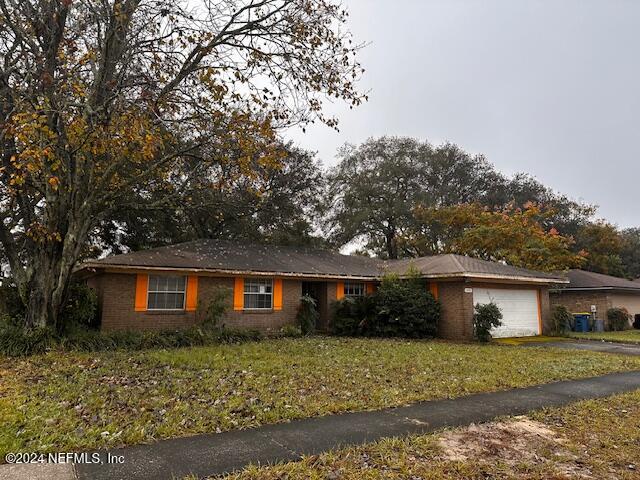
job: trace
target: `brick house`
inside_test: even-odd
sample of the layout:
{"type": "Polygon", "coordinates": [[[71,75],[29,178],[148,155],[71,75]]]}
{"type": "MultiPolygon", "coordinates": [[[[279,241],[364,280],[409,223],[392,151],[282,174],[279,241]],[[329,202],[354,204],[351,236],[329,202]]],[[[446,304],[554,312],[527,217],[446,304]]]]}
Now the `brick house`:
{"type": "Polygon", "coordinates": [[[330,329],[332,303],[345,296],[358,296],[373,292],[382,276],[388,271],[402,275],[410,269],[416,270],[425,281],[425,287],[441,302],[442,314],[438,330],[441,337],[453,339],[470,339],[472,335],[472,320],[474,304],[495,301],[503,312],[505,325],[495,332],[496,336],[538,335],[545,331],[549,321],[549,286],[566,281],[551,275],[457,255],[441,255],[408,260],[388,261],[306,248],[243,244],[234,242],[211,240],[201,240],[176,245],[109,257],[83,263],[76,273],[97,291],[101,314],[101,328],[105,330],[178,328],[193,325],[201,321],[208,303],[216,292],[228,296],[230,306],[223,320],[225,326],[275,331],[288,324],[294,324],[301,295],[309,294],[317,300],[320,317],[318,326],[321,331],[330,329]]]}
{"type": "Polygon", "coordinates": [[[572,313],[592,313],[592,309],[595,309],[594,315],[595,319],[602,320],[608,329],[607,310],[614,307],[625,308],[631,316],[631,322],[640,316],[640,283],[613,276],[580,270],[570,270],[565,274],[569,283],[552,289],[550,293],[551,305],[563,305],[572,313]]]}

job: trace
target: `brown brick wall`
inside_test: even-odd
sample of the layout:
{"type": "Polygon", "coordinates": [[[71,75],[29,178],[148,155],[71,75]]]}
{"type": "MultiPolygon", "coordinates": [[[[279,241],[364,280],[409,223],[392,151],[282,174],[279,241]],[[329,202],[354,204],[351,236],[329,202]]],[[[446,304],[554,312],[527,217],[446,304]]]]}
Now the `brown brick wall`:
{"type": "Polygon", "coordinates": [[[226,327],[258,329],[267,332],[277,330],[285,325],[294,323],[301,294],[301,281],[283,279],[283,308],[279,311],[258,312],[242,311],[235,311],[231,309],[233,294],[233,277],[199,277],[198,294],[198,309],[194,312],[134,312],[136,274],[105,273],[92,282],[97,287],[100,304],[103,330],[171,329],[192,326],[202,321],[208,300],[216,288],[227,288],[229,293],[229,308],[222,322],[226,327]]]}
{"type": "Polygon", "coordinates": [[[319,305],[319,311],[321,316],[320,321],[321,328],[326,331],[330,331],[332,324],[334,312],[334,304],[337,299],[337,282],[328,281],[326,284],[326,295],[324,301],[324,305],[319,305]]]}
{"type": "Polygon", "coordinates": [[[487,283],[443,282],[439,282],[439,298],[442,310],[438,331],[439,336],[446,339],[463,340],[473,340],[473,320],[474,308],[472,292],[465,292],[465,288],[492,288],[521,290],[530,288],[540,290],[540,309],[543,326],[543,334],[550,326],[550,305],[548,288],[524,285],[519,285],[487,283]]]}
{"type": "MultiPolygon", "coordinates": [[[[90,279],[89,284],[98,291],[102,320],[102,329],[107,330],[180,328],[191,326],[202,321],[208,300],[217,288],[228,288],[230,307],[232,304],[234,277],[216,277],[200,276],[198,290],[198,307],[196,312],[135,312],[134,306],[136,275],[129,273],[105,273],[90,279]]],[[[523,285],[483,284],[476,284],[460,282],[439,282],[439,300],[442,306],[441,316],[438,328],[438,335],[443,338],[458,340],[471,340],[473,336],[473,293],[465,293],[465,288],[482,287],[523,289],[523,285]]],[[[287,324],[295,324],[297,311],[302,290],[302,281],[283,279],[283,309],[279,311],[257,312],[228,310],[222,322],[226,327],[259,329],[266,332],[275,331],[287,324]]],[[[332,306],[336,299],[336,282],[328,281],[326,285],[326,293],[321,300],[319,308],[326,326],[330,327],[332,306]]],[[[548,288],[540,288],[543,325],[549,325],[549,299],[548,288]]]]}
{"type": "Polygon", "coordinates": [[[469,304],[473,302],[467,298],[471,294],[464,294],[465,283],[461,282],[438,282],[438,299],[441,305],[441,314],[438,326],[438,336],[442,338],[456,340],[463,340],[471,338],[468,331],[473,326],[470,326],[469,310],[469,304]]]}
{"type": "Polygon", "coordinates": [[[606,325],[606,312],[611,306],[611,300],[609,296],[606,292],[589,292],[567,291],[553,291],[550,295],[551,305],[563,305],[572,313],[591,313],[591,305],[596,305],[597,309],[596,318],[600,320],[605,320],[606,325]]]}
{"type": "Polygon", "coordinates": [[[540,293],[540,303],[542,320],[543,328],[543,334],[548,334],[553,330],[551,319],[551,306],[549,288],[547,287],[542,287],[539,289],[540,293]]]}

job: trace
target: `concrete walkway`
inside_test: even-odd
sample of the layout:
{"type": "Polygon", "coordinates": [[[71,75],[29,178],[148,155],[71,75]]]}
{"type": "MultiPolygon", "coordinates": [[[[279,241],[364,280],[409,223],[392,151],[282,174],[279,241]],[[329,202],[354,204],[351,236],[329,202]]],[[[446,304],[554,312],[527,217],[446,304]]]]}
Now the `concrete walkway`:
{"type": "Polygon", "coordinates": [[[603,341],[589,340],[562,340],[562,341],[538,343],[533,342],[524,344],[521,346],[534,347],[548,347],[568,349],[583,350],[608,353],[630,355],[640,355],[640,345],[617,343],[603,341]]]}
{"type": "MultiPolygon", "coordinates": [[[[76,464],[75,469],[79,479],[107,480],[178,479],[190,474],[200,477],[225,473],[242,468],[250,463],[266,463],[297,460],[303,455],[317,454],[343,446],[362,444],[388,437],[427,433],[445,427],[453,427],[488,421],[498,416],[524,414],[532,410],[563,405],[583,399],[599,398],[640,388],[640,371],[611,374],[593,378],[566,381],[507,391],[472,395],[455,399],[424,402],[410,406],[369,412],[352,413],[299,420],[284,424],[269,425],[253,429],[164,440],[153,444],[134,446],[108,452],[114,455],[123,456],[124,464],[76,464]]],[[[100,454],[106,459],[106,452],[100,454]]]]}

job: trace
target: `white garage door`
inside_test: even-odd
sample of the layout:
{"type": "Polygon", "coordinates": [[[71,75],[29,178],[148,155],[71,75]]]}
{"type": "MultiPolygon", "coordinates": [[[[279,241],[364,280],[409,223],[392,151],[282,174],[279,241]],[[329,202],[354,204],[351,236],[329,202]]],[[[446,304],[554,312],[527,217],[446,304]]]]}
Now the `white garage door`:
{"type": "Polygon", "coordinates": [[[474,307],[477,303],[484,304],[489,303],[492,301],[497,304],[503,314],[502,325],[491,332],[493,337],[513,337],[532,336],[540,334],[539,327],[539,310],[537,294],[537,290],[518,290],[475,288],[473,290],[473,297],[474,307]]]}

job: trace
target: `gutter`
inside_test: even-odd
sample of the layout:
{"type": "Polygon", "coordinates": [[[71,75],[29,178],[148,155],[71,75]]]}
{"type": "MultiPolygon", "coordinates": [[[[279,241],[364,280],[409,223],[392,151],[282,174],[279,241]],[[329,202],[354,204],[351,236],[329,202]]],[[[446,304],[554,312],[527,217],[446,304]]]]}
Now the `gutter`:
{"type": "Polygon", "coordinates": [[[360,280],[370,281],[380,279],[380,276],[348,275],[284,272],[244,270],[215,269],[184,267],[163,267],[147,266],[125,265],[108,265],[97,263],[84,263],[81,267],[76,270],[76,273],[83,270],[96,269],[102,269],[106,271],[112,270],[151,271],[161,272],[174,271],[196,273],[206,273],[222,275],[265,276],[273,277],[274,276],[292,278],[308,278],[360,280]]]}
{"type": "MultiPolygon", "coordinates": [[[[175,271],[224,275],[265,276],[276,276],[288,278],[333,279],[362,280],[367,281],[380,280],[383,275],[347,275],[331,274],[284,272],[270,271],[238,270],[182,267],[166,267],[123,265],[108,265],[96,262],[87,262],[75,271],[78,272],[87,269],[154,271],[175,271]]],[[[451,279],[478,280],[499,280],[534,283],[539,284],[569,284],[568,280],[552,278],[489,274],[483,273],[472,273],[458,272],[447,274],[421,274],[421,278],[428,279],[451,279]]]]}
{"type": "Polygon", "coordinates": [[[590,291],[610,291],[631,292],[640,294],[640,288],[626,287],[563,287],[565,288],[553,289],[550,291],[559,292],[564,292],[571,291],[569,292],[590,291]]]}

